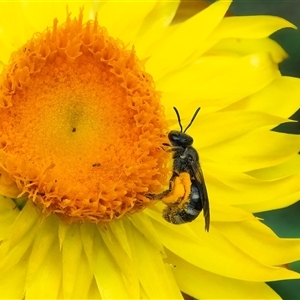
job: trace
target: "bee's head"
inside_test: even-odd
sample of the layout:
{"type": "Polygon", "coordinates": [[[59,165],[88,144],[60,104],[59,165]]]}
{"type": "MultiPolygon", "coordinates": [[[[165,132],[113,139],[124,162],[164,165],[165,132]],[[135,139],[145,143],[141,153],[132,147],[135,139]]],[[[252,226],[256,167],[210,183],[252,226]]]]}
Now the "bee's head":
{"type": "Polygon", "coordinates": [[[176,107],[173,107],[177,116],[178,122],[181,130],[179,131],[173,130],[169,132],[168,137],[173,147],[174,146],[179,146],[184,147],[191,146],[193,142],[193,138],[184,132],[188,131],[187,130],[192,124],[198,113],[200,109],[200,107],[198,107],[193,116],[190,122],[183,132],[183,130],[181,122],[179,113],[176,107]]]}
{"type": "Polygon", "coordinates": [[[170,131],[168,135],[168,139],[169,139],[173,147],[174,146],[179,146],[184,147],[191,146],[193,142],[193,138],[187,134],[179,131],[173,130],[171,131],[170,131]]]}

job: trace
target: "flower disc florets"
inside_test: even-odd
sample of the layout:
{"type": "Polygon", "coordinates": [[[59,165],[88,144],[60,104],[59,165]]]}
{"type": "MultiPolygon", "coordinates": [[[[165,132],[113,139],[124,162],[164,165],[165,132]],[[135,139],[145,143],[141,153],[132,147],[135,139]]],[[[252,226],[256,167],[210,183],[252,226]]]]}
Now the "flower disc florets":
{"type": "Polygon", "coordinates": [[[134,50],[127,50],[123,43],[110,37],[105,28],[98,26],[97,18],[82,25],[83,13],[82,9],[78,19],[71,19],[69,14],[65,24],[58,26],[58,21],[54,19],[53,28],[37,34],[20,49],[12,55],[10,65],[4,69],[0,82],[1,86],[0,95],[0,170],[2,177],[8,178],[15,183],[19,191],[18,195],[27,196],[47,213],[56,213],[70,220],[106,221],[121,217],[128,211],[133,212],[142,208],[149,203],[144,195],[149,191],[158,191],[166,182],[168,170],[165,165],[167,154],[160,147],[165,140],[166,126],[159,93],[155,90],[151,76],[144,71],[143,65],[136,56],[134,50]]]}

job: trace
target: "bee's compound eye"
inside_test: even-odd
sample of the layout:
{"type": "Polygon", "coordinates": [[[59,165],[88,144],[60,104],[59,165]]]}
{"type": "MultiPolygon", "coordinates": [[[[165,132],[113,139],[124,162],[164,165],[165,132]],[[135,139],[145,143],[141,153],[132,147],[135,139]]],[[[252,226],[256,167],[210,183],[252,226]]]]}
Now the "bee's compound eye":
{"type": "Polygon", "coordinates": [[[173,141],[177,142],[181,140],[182,139],[178,136],[174,135],[172,135],[170,139],[172,141],[173,141]]]}
{"type": "Polygon", "coordinates": [[[177,141],[181,138],[178,136],[178,132],[176,131],[170,131],[168,135],[169,140],[172,141],[177,141]]]}

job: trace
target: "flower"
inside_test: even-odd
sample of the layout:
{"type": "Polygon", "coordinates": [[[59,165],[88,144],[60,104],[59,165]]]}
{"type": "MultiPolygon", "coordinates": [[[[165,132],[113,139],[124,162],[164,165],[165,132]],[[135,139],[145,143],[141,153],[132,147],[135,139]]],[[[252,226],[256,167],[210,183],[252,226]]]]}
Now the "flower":
{"type": "MultiPolygon", "coordinates": [[[[111,3],[87,3],[76,19],[68,13],[66,23],[59,25],[64,11],[60,3],[1,4],[2,13],[10,17],[13,10],[16,22],[12,29],[10,18],[1,20],[1,61],[5,64],[0,81],[0,164],[1,170],[0,185],[1,199],[0,298],[104,298],[108,299],[127,298],[181,298],[180,290],[197,298],[277,298],[276,294],[263,282],[286,279],[300,278],[299,274],[284,268],[285,264],[299,259],[300,241],[296,239],[281,239],[251,214],[258,207],[272,207],[273,200],[279,198],[277,205],[286,205],[297,200],[299,189],[294,185],[298,174],[284,173],[280,166],[296,155],[299,137],[270,131],[277,125],[285,121],[297,107],[295,94],[300,92],[298,79],[281,77],[277,64],[286,56],[281,47],[267,37],[274,31],[293,25],[279,18],[263,16],[223,18],[231,2],[223,1],[217,2],[185,22],[169,26],[178,6],[178,2],[111,3]],[[148,192],[157,192],[168,183],[170,154],[160,149],[169,126],[178,128],[172,106],[178,107],[183,122],[189,120],[196,107],[201,106],[201,112],[189,130],[195,140],[194,144],[200,155],[211,204],[211,230],[206,234],[202,215],[194,223],[179,226],[167,223],[161,216],[162,203],[155,204],[146,197],[148,192]],[[56,16],[52,28],[36,34],[27,42],[31,32],[50,26],[49,15],[56,16]],[[259,175],[269,168],[281,169],[270,179],[259,175]],[[282,93],[287,102],[280,103],[282,93]],[[281,104],[280,108],[274,106],[275,100],[281,104]],[[294,93],[286,92],[292,86],[294,93]],[[87,17],[94,19],[85,23],[87,17]]],[[[67,11],[76,11],[81,3],[72,3],[67,11]]]]}

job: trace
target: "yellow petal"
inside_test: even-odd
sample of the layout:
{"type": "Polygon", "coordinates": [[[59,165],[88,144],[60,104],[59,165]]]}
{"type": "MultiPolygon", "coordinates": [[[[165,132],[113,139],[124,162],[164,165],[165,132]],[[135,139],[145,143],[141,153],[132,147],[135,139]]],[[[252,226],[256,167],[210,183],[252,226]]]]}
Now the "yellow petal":
{"type": "MultiPolygon", "coordinates": [[[[36,232],[38,229],[39,225],[37,221],[38,215],[30,204],[27,204],[22,210],[19,214],[11,228],[10,232],[8,232],[6,238],[2,242],[0,246],[0,264],[1,276],[6,276],[8,272],[14,272],[14,267],[18,268],[23,262],[28,260],[29,253],[28,250],[31,246],[34,240],[36,232]]],[[[25,277],[24,275],[23,281],[25,277]]]]}
{"type": "Polygon", "coordinates": [[[231,110],[238,109],[245,110],[260,111],[275,115],[280,117],[287,118],[291,116],[299,107],[300,87],[300,79],[298,78],[284,76],[280,76],[272,82],[265,88],[256,93],[233,104],[224,110],[231,110]],[[282,105],[283,98],[288,105],[282,105]]]}
{"type": "Polygon", "coordinates": [[[140,29],[143,22],[148,13],[155,7],[156,2],[149,1],[149,2],[132,1],[130,2],[116,2],[112,1],[110,2],[106,2],[101,8],[99,12],[99,24],[107,28],[109,35],[115,38],[119,38],[126,44],[133,40],[136,35],[140,29]]]}
{"type": "Polygon", "coordinates": [[[161,29],[170,25],[177,11],[178,7],[180,4],[180,0],[175,0],[171,2],[163,2],[157,1],[154,7],[153,8],[144,19],[141,27],[139,33],[139,35],[144,35],[142,34],[146,33],[146,35],[149,28],[154,27],[160,23],[161,29]]]}
{"type": "Polygon", "coordinates": [[[76,273],[76,277],[74,282],[74,286],[73,293],[71,298],[74,299],[88,299],[88,295],[91,284],[92,283],[93,275],[89,266],[86,256],[82,253],[80,258],[79,261],[78,269],[76,273]]]}
{"type": "MultiPolygon", "coordinates": [[[[130,295],[130,298],[139,298],[139,278],[134,266],[132,259],[131,252],[130,248],[130,257],[124,250],[121,243],[119,242],[120,238],[119,234],[117,238],[110,228],[110,224],[104,230],[100,225],[99,231],[106,245],[114,259],[119,268],[121,273],[122,273],[123,279],[130,295]]],[[[116,227],[124,222],[121,219],[120,221],[115,221],[113,227],[116,227]]],[[[123,232],[125,234],[122,239],[126,239],[129,247],[127,237],[127,233],[123,232]]],[[[118,234],[115,230],[114,232],[118,234]]]]}
{"type": "Polygon", "coordinates": [[[12,52],[16,50],[16,49],[10,41],[10,37],[8,37],[8,34],[4,32],[5,33],[0,33],[0,46],[1,50],[0,55],[0,71],[2,72],[4,64],[7,64],[11,55],[12,52]]]}
{"type": "MultiPolygon", "coordinates": [[[[299,185],[300,175],[292,175],[271,180],[263,180],[238,172],[231,171],[224,169],[222,169],[220,165],[210,163],[203,167],[208,182],[207,186],[209,198],[219,202],[223,202],[229,205],[236,205],[243,208],[251,204],[254,206],[258,203],[267,201],[271,210],[274,204],[273,202],[279,203],[279,199],[293,194],[299,192],[299,185]]],[[[294,198],[294,202],[297,201],[297,198],[294,198]]],[[[284,202],[282,202],[281,206],[284,206],[284,202]]]]}
{"type": "Polygon", "coordinates": [[[257,39],[246,39],[230,38],[228,39],[222,40],[216,45],[209,50],[206,55],[238,55],[240,56],[249,54],[255,52],[269,52],[272,58],[275,63],[279,63],[283,60],[287,58],[287,54],[279,44],[269,38],[257,39]]]}
{"type": "MultiPolygon", "coordinates": [[[[127,229],[129,242],[130,242],[136,270],[138,271],[140,282],[149,299],[181,299],[182,297],[176,282],[171,274],[166,269],[163,261],[161,252],[138,230],[129,222],[127,222],[127,229]],[[160,270],[158,274],[157,270],[160,270]]],[[[131,217],[134,218],[135,214],[131,217]]]]}
{"type": "Polygon", "coordinates": [[[0,298],[3,299],[23,299],[24,295],[24,288],[25,284],[24,279],[26,275],[27,268],[26,267],[27,261],[25,260],[21,260],[20,263],[13,267],[10,271],[9,277],[5,275],[7,274],[3,274],[1,269],[0,280],[0,298]]]}
{"type": "Polygon", "coordinates": [[[55,248],[54,245],[58,243],[57,231],[58,229],[58,221],[56,217],[51,217],[46,219],[45,219],[37,233],[34,240],[29,260],[28,265],[28,270],[26,278],[26,285],[27,287],[31,285],[33,280],[37,280],[39,276],[38,271],[48,258],[53,255],[51,251],[55,248]]]}
{"type": "MultiPolygon", "coordinates": [[[[299,136],[279,133],[262,128],[242,135],[232,140],[225,141],[216,145],[201,148],[201,153],[202,157],[209,157],[209,159],[214,161],[233,171],[247,171],[267,167],[281,163],[287,160],[298,152],[300,139],[299,136]],[[261,145],[258,148],[257,145],[261,145]]],[[[195,140],[195,145],[197,149],[199,145],[198,140],[195,140]]]]}
{"type": "MultiPolygon", "coordinates": [[[[300,196],[300,191],[292,193],[282,196],[274,197],[270,202],[269,198],[268,200],[264,200],[259,202],[242,204],[238,205],[243,209],[245,209],[254,213],[257,212],[261,212],[266,211],[283,208],[293,204],[299,200],[300,196]]],[[[299,178],[298,181],[299,183],[299,178]]]]}
{"type": "Polygon", "coordinates": [[[263,180],[272,180],[290,176],[291,175],[295,174],[295,175],[299,174],[300,166],[300,156],[296,152],[290,159],[280,164],[266,168],[255,170],[248,172],[248,174],[256,178],[263,180]]]}
{"type": "MultiPolygon", "coordinates": [[[[181,290],[197,299],[245,299],[246,296],[249,299],[281,299],[266,283],[242,281],[217,275],[199,268],[187,262],[170,251],[167,251],[168,257],[167,261],[172,263],[174,265],[173,272],[176,279],[181,290]]],[[[247,268],[243,271],[247,272],[247,268]]],[[[219,268],[222,268],[221,264],[219,268]]]]}
{"type": "Polygon", "coordinates": [[[30,285],[26,289],[26,299],[58,299],[59,290],[61,285],[62,276],[61,263],[61,252],[60,252],[58,240],[49,248],[49,252],[47,257],[41,265],[37,272],[34,276],[32,280],[30,285]]]}
{"type": "Polygon", "coordinates": [[[85,7],[84,21],[93,16],[93,9],[97,8],[97,6],[91,2],[66,2],[62,1],[58,2],[42,2],[21,1],[17,2],[1,2],[0,5],[1,16],[0,25],[0,42],[1,50],[0,61],[1,61],[7,64],[11,53],[22,45],[31,37],[34,32],[41,31],[53,25],[53,19],[57,17],[61,24],[65,21],[67,13],[67,8],[68,6],[68,11],[73,13],[73,15],[78,15],[80,7],[85,7]],[[14,25],[11,24],[11,16],[14,16],[14,25]]]}
{"type": "Polygon", "coordinates": [[[94,255],[94,237],[97,231],[96,225],[88,222],[84,222],[80,227],[81,238],[83,246],[83,249],[87,258],[89,265],[90,268],[93,273],[94,270],[94,255]]]}
{"type": "Polygon", "coordinates": [[[233,110],[235,111],[217,112],[213,114],[209,114],[199,117],[197,120],[189,130],[189,134],[195,139],[195,145],[199,145],[199,148],[205,147],[211,145],[217,145],[240,136],[245,133],[247,133],[261,127],[268,126],[270,130],[281,123],[289,121],[288,120],[257,111],[247,111],[233,110]],[[220,130],[222,127],[222,134],[220,134],[220,130]],[[223,129],[228,128],[228,131],[223,129]]]}
{"type": "Polygon", "coordinates": [[[131,221],[136,228],[142,234],[152,243],[155,248],[159,250],[162,255],[164,255],[164,249],[159,238],[159,236],[156,231],[156,229],[153,225],[152,221],[142,213],[138,214],[135,214],[134,217],[130,218],[131,221]]]}
{"type": "MultiPolygon", "coordinates": [[[[200,268],[224,276],[249,281],[268,281],[284,279],[300,278],[299,274],[295,272],[289,271],[283,268],[275,267],[263,264],[258,261],[239,249],[225,238],[219,230],[214,228],[214,224],[211,224],[211,228],[209,233],[205,232],[202,225],[198,219],[190,224],[175,226],[164,221],[163,219],[160,221],[155,220],[155,226],[165,247],[188,262],[200,268]],[[197,232],[198,238],[196,239],[189,232],[188,227],[192,228],[195,233],[197,232]]],[[[235,226],[239,226],[237,223],[235,226]]]]}
{"type": "MultiPolygon", "coordinates": [[[[116,244],[122,248],[122,249],[131,260],[132,258],[131,248],[130,246],[127,238],[126,229],[123,222],[121,221],[117,221],[115,222],[110,222],[112,223],[108,224],[108,228],[107,231],[109,230],[108,234],[109,236],[113,236],[117,241],[116,240],[116,244]]],[[[110,237],[109,239],[110,243],[112,240],[110,237]]]]}
{"type": "Polygon", "coordinates": [[[267,16],[236,16],[232,17],[224,18],[217,28],[215,30],[211,37],[213,39],[218,39],[235,37],[236,38],[257,39],[264,38],[269,36],[273,33],[283,28],[296,28],[296,26],[284,19],[279,17],[273,16],[267,16]]]}
{"type": "Polygon", "coordinates": [[[68,226],[68,230],[65,238],[63,243],[62,252],[62,264],[63,278],[62,282],[64,295],[66,298],[70,298],[73,293],[75,281],[77,276],[77,272],[82,272],[78,268],[80,264],[82,248],[82,244],[80,235],[79,230],[79,225],[74,224],[68,226]]]}
{"type": "MultiPolygon", "coordinates": [[[[170,71],[176,69],[184,63],[188,58],[192,54],[197,50],[197,54],[202,47],[203,41],[205,41],[209,35],[222,19],[232,1],[219,1],[214,3],[207,8],[181,24],[172,34],[166,37],[154,51],[147,62],[147,71],[151,73],[155,80],[157,80],[170,71]],[[201,29],[205,28],[205,30],[201,29]]],[[[208,49],[202,49],[203,51],[208,49]]]]}
{"type": "Polygon", "coordinates": [[[220,201],[216,200],[218,198],[210,198],[214,200],[210,202],[211,214],[211,221],[214,222],[238,222],[255,219],[255,217],[250,213],[242,209],[232,206],[225,204],[222,198],[220,201]]]}
{"type": "Polygon", "coordinates": [[[264,88],[280,75],[276,64],[274,64],[268,53],[254,53],[241,57],[202,57],[195,63],[182,70],[173,73],[165,77],[157,82],[157,88],[163,92],[163,97],[164,105],[174,106],[175,102],[194,101],[198,106],[205,107],[219,107],[226,106],[234,102],[250,95],[264,88]]]}
{"type": "Polygon", "coordinates": [[[180,3],[180,0],[168,2],[157,2],[155,6],[151,12],[147,15],[134,41],[132,41],[137,52],[138,57],[141,59],[148,57],[153,53],[153,49],[166,33],[170,28],[169,26],[175,14],[180,3]]]}
{"type": "Polygon", "coordinates": [[[102,299],[100,294],[99,291],[97,284],[95,280],[95,278],[94,278],[91,285],[89,292],[88,299],[102,299]]]}
{"type": "MultiPolygon", "coordinates": [[[[27,250],[29,246],[32,242],[34,238],[35,233],[38,228],[37,224],[39,216],[33,207],[31,203],[27,203],[21,211],[20,211],[11,228],[11,231],[7,233],[7,235],[5,239],[2,243],[0,247],[0,251],[1,255],[6,253],[10,251],[12,256],[14,252],[19,258],[27,250]]],[[[5,262],[9,263],[9,258],[5,258],[5,262]]],[[[0,261],[0,265],[4,264],[4,260],[0,261]]],[[[17,261],[13,262],[17,264],[17,261]]]]}
{"type": "Polygon", "coordinates": [[[20,191],[17,186],[15,182],[8,176],[7,172],[0,168],[0,194],[12,198],[17,198],[20,193],[20,191]]]}
{"type": "Polygon", "coordinates": [[[272,230],[260,222],[254,221],[241,222],[237,227],[235,223],[217,223],[213,225],[220,230],[224,236],[235,245],[262,263],[272,265],[282,265],[299,260],[300,244],[300,239],[288,239],[278,238],[272,230]]]}
{"type": "Polygon", "coordinates": [[[2,195],[0,195],[0,241],[4,239],[10,231],[13,224],[19,213],[19,209],[18,209],[13,201],[9,198],[7,198],[2,195]]]}
{"type": "Polygon", "coordinates": [[[58,231],[58,235],[60,244],[60,249],[62,249],[63,244],[69,228],[69,224],[68,224],[65,222],[60,222],[58,231]]]}
{"type": "Polygon", "coordinates": [[[24,44],[28,38],[26,38],[27,31],[26,28],[26,23],[22,21],[24,18],[23,12],[22,12],[20,3],[12,2],[2,2],[1,0],[0,7],[1,14],[0,25],[0,46],[1,48],[0,59],[3,63],[7,64],[12,51],[24,44]],[[14,19],[13,26],[12,24],[12,15],[14,19]]]}
{"type": "Polygon", "coordinates": [[[110,253],[111,251],[107,247],[102,239],[100,233],[95,232],[94,239],[94,250],[93,254],[94,262],[94,276],[102,299],[116,299],[121,298],[123,299],[130,298],[130,294],[128,291],[122,276],[121,270],[113,257],[110,253]]]}

